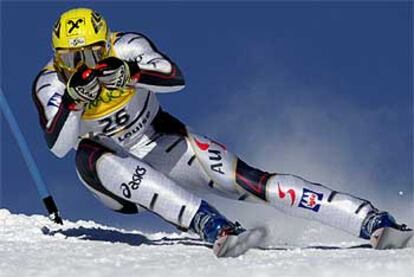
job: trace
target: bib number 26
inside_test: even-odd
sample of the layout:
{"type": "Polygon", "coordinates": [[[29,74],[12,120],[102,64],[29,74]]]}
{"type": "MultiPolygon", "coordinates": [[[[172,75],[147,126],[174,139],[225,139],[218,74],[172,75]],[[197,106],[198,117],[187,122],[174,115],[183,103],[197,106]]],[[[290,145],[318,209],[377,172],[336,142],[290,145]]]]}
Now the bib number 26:
{"type": "Polygon", "coordinates": [[[104,125],[103,128],[103,133],[107,134],[112,132],[116,130],[120,127],[124,126],[129,122],[130,116],[127,112],[125,108],[118,111],[114,114],[108,117],[104,118],[99,121],[100,124],[104,125]]]}

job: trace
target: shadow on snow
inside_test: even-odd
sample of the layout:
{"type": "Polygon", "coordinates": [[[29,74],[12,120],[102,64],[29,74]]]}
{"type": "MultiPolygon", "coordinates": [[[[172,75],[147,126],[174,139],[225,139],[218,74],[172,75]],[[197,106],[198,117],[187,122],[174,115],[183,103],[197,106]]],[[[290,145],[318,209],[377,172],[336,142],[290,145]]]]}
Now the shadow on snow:
{"type": "MultiPolygon", "coordinates": [[[[122,243],[133,246],[148,245],[177,245],[175,244],[212,248],[212,245],[206,243],[199,239],[189,237],[179,238],[174,238],[164,237],[160,239],[151,239],[141,234],[124,232],[116,230],[103,229],[94,227],[89,228],[83,227],[71,228],[67,229],[51,230],[45,226],[42,229],[43,234],[53,236],[60,233],[66,237],[72,237],[83,240],[98,241],[117,243],[122,243]]],[[[281,247],[259,247],[260,250],[273,251],[282,251],[298,249],[336,250],[359,249],[366,249],[372,248],[370,244],[361,244],[346,247],[334,246],[316,246],[294,247],[285,246],[281,247]]]]}
{"type": "Polygon", "coordinates": [[[89,228],[81,227],[65,229],[53,230],[48,229],[47,227],[43,227],[42,230],[43,234],[53,236],[57,234],[61,234],[68,238],[68,237],[72,237],[83,240],[100,241],[116,243],[122,243],[127,244],[132,246],[149,245],[172,245],[177,244],[197,246],[201,246],[211,248],[213,247],[199,239],[187,237],[183,238],[174,238],[164,237],[160,239],[150,239],[142,234],[123,232],[116,230],[103,229],[94,227],[89,228]]]}

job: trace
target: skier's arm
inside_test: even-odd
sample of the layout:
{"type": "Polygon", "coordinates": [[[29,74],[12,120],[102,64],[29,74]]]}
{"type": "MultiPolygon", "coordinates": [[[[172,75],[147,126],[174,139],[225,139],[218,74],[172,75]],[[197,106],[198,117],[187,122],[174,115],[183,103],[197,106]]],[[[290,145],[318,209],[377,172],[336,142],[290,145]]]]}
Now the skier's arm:
{"type": "Polygon", "coordinates": [[[49,148],[56,156],[61,157],[65,156],[77,143],[79,132],[80,119],[82,112],[67,93],[65,88],[65,84],[58,80],[57,73],[53,69],[47,68],[42,70],[34,81],[32,93],[33,99],[38,111],[41,126],[44,131],[45,138],[49,148]]]}
{"type": "Polygon", "coordinates": [[[114,43],[114,48],[117,56],[123,60],[127,61],[131,72],[131,77],[136,86],[143,87],[156,92],[171,92],[181,90],[185,85],[184,78],[178,66],[174,63],[166,56],[158,51],[154,44],[147,38],[141,34],[135,33],[117,33],[114,43]]]}

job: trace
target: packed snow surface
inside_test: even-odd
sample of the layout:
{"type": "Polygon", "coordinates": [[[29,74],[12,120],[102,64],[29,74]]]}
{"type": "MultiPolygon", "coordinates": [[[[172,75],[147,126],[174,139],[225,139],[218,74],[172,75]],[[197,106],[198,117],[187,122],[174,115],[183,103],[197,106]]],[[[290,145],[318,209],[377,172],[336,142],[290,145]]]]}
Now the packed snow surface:
{"type": "MultiPolygon", "coordinates": [[[[191,234],[183,233],[162,233],[146,234],[136,231],[128,231],[100,225],[91,221],[65,222],[62,227],[52,224],[47,217],[36,215],[29,216],[12,214],[7,209],[0,209],[0,276],[169,276],[239,276],[339,276],[376,276],[413,276],[414,268],[414,249],[412,244],[407,249],[378,251],[369,248],[358,240],[338,242],[333,245],[311,243],[307,246],[266,246],[266,250],[253,249],[241,257],[219,259],[214,256],[210,248],[191,234]]],[[[318,230],[311,230],[301,235],[301,240],[311,239],[318,230]]]]}

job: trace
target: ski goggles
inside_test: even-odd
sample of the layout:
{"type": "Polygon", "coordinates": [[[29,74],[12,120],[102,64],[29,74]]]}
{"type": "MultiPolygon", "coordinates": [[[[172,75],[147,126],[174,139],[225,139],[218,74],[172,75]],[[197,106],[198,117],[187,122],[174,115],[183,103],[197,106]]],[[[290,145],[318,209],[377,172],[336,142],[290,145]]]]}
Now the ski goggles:
{"type": "Polygon", "coordinates": [[[98,63],[100,61],[106,56],[107,50],[105,45],[100,44],[96,45],[93,45],[85,47],[74,49],[56,49],[55,54],[55,61],[58,65],[58,66],[67,71],[72,72],[76,71],[76,68],[83,64],[84,64],[90,68],[94,68],[98,63]]]}

